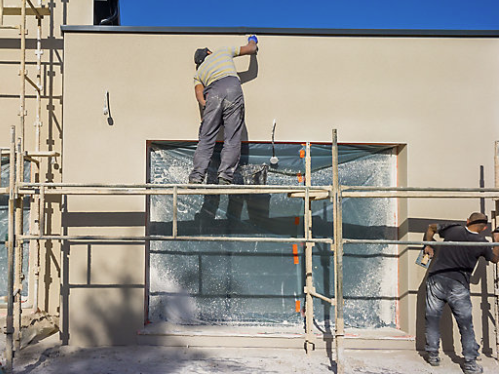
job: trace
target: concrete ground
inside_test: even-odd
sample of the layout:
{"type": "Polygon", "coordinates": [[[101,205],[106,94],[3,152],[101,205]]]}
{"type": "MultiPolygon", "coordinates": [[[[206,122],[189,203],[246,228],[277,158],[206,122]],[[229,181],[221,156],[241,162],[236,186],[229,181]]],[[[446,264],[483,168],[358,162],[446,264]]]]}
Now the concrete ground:
{"type": "MultiPolygon", "coordinates": [[[[200,373],[277,373],[337,373],[336,365],[323,350],[314,352],[309,356],[302,350],[293,349],[229,348],[178,348],[155,346],[137,346],[86,348],[60,345],[58,333],[47,338],[22,350],[15,359],[13,373],[20,374],[91,374],[139,374],[200,373]]],[[[420,374],[425,373],[450,374],[461,373],[458,359],[452,360],[448,355],[442,355],[442,363],[440,367],[434,368],[428,365],[415,350],[360,350],[346,349],[345,354],[345,373],[380,374],[420,374]]],[[[499,364],[494,358],[482,357],[481,363],[486,374],[499,373],[499,364]]]]}
{"type": "MultiPolygon", "coordinates": [[[[15,355],[13,374],[165,374],[176,373],[183,374],[240,373],[244,374],[257,373],[338,373],[335,357],[329,357],[326,349],[318,349],[307,356],[302,347],[302,339],[297,340],[301,344],[289,343],[289,339],[278,340],[273,343],[282,348],[243,348],[244,346],[229,348],[213,347],[214,342],[231,344],[228,333],[213,337],[211,343],[201,348],[191,347],[188,337],[198,331],[176,331],[187,339],[178,347],[171,347],[143,344],[156,341],[145,339],[142,344],[133,346],[85,348],[61,345],[56,326],[58,321],[44,314],[36,314],[35,323],[26,324],[22,344],[25,348],[15,355]]],[[[345,342],[345,374],[382,374],[458,374],[462,372],[460,368],[461,359],[453,354],[441,354],[442,365],[435,368],[427,364],[417,351],[412,348],[415,342],[409,337],[393,329],[384,331],[350,331],[345,342]],[[377,340],[374,350],[372,338],[390,337],[389,341],[377,340]]],[[[499,364],[493,357],[482,356],[480,362],[484,369],[485,374],[499,373],[499,364]]],[[[0,333],[0,363],[5,365],[5,335],[0,333]]],[[[145,329],[142,338],[147,338],[147,329],[145,329]]],[[[159,333],[157,328],[149,333],[159,333]]]]}

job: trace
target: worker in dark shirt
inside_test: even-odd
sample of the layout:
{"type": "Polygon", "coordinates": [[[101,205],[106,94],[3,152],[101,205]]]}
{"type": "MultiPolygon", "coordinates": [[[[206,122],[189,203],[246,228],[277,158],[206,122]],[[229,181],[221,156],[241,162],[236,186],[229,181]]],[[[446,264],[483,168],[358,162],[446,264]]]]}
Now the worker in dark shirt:
{"type": "MultiPolygon", "coordinates": [[[[465,374],[483,373],[483,368],[476,363],[479,347],[476,341],[472,321],[472,307],[470,295],[470,279],[479,257],[483,257],[487,260],[495,263],[499,262],[499,247],[455,245],[445,246],[439,246],[436,255],[432,246],[427,245],[423,251],[434,258],[427,281],[426,314],[426,360],[433,366],[438,366],[440,362],[438,354],[440,337],[439,324],[443,309],[446,303],[449,305],[458,325],[461,336],[462,350],[465,359],[463,370],[465,374]]],[[[444,241],[461,242],[488,242],[481,234],[487,227],[487,217],[481,213],[472,213],[467,221],[466,227],[456,224],[448,224],[444,225],[430,224],[425,235],[425,240],[431,241],[437,233],[444,241]]],[[[493,241],[499,241],[499,230],[493,230],[493,241]]]]}

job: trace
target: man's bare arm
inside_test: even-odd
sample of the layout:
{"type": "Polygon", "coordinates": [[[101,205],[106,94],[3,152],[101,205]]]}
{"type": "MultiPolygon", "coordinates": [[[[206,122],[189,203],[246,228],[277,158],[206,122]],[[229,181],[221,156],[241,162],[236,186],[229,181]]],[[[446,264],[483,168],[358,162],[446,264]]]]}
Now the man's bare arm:
{"type": "Polygon", "coordinates": [[[204,92],[204,87],[202,84],[198,84],[196,85],[195,86],[195,94],[196,98],[200,105],[204,108],[206,104],[206,99],[205,101],[203,90],[204,92]]]}
{"type": "MultiPolygon", "coordinates": [[[[497,247],[493,247],[492,250],[494,254],[494,258],[491,261],[494,263],[498,263],[499,261],[499,246],[497,247]]],[[[493,231],[492,236],[494,242],[499,242],[499,229],[497,233],[496,231],[497,229],[493,231]]]]}
{"type": "MultiPolygon", "coordinates": [[[[438,228],[437,224],[430,224],[424,236],[424,241],[431,241],[435,238],[434,237],[438,230],[438,228]]],[[[434,250],[432,246],[426,245],[424,248],[424,253],[429,254],[430,258],[434,258],[434,250]]]]}

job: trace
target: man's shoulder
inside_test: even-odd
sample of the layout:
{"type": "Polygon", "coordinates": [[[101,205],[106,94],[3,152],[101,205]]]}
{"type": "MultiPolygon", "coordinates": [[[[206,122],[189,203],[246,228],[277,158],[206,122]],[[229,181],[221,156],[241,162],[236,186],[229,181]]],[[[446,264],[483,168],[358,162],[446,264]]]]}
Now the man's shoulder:
{"type": "Polygon", "coordinates": [[[484,242],[488,242],[488,241],[483,235],[476,233],[467,232],[468,237],[470,240],[471,241],[484,242]]]}
{"type": "Polygon", "coordinates": [[[437,227],[437,231],[440,235],[444,233],[451,232],[459,232],[465,230],[465,228],[461,225],[457,223],[446,223],[442,224],[438,224],[437,227]]]}
{"type": "Polygon", "coordinates": [[[454,223],[448,224],[438,224],[438,232],[441,237],[448,241],[466,241],[483,242],[487,242],[486,238],[478,233],[470,231],[464,226],[460,224],[454,223]]]}

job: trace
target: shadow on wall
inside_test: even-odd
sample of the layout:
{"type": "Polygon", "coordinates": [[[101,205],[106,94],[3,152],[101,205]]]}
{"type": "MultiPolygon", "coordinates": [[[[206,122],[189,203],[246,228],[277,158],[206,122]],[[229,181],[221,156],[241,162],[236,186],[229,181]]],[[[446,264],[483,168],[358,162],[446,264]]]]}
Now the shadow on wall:
{"type": "MultiPolygon", "coordinates": [[[[100,284],[92,281],[92,253],[100,250],[95,243],[66,243],[63,247],[63,282],[62,287],[63,323],[61,327],[61,339],[63,346],[71,343],[71,333],[78,334],[78,345],[94,346],[111,345],[137,345],[136,330],[139,328],[134,326],[138,320],[141,326],[143,316],[138,315],[136,305],[143,300],[143,284],[133,284],[133,278],[125,274],[111,284],[100,284]],[[69,283],[70,252],[80,245],[86,246],[87,264],[78,263],[78,272],[84,267],[87,281],[79,284],[69,283]],[[72,313],[79,315],[75,323],[71,317],[72,313]],[[72,301],[72,297],[78,297],[77,307],[72,301]]],[[[193,348],[186,350],[161,350],[157,347],[136,347],[132,357],[121,363],[126,365],[128,369],[137,372],[148,372],[175,373],[185,367],[209,365],[220,372],[262,372],[261,364],[254,364],[239,360],[221,359],[216,354],[210,355],[206,350],[193,348]],[[193,360],[200,362],[193,364],[193,360]]],[[[78,367],[78,372],[95,372],[103,370],[102,366],[97,369],[94,356],[107,357],[111,360],[116,360],[116,354],[111,346],[98,351],[79,349],[70,353],[64,352],[65,362],[70,359],[72,367],[78,367]]],[[[45,351],[36,363],[27,367],[23,373],[29,373],[40,367],[47,358],[60,356],[56,346],[45,351]]],[[[169,337],[169,346],[185,347],[185,343],[178,338],[169,337]]]]}
{"type": "MultiPolygon", "coordinates": [[[[50,24],[48,35],[42,35],[42,48],[44,52],[44,56],[48,56],[48,61],[42,61],[42,81],[43,91],[41,96],[42,102],[42,110],[46,110],[48,121],[43,123],[43,129],[41,141],[41,150],[56,151],[62,148],[60,142],[63,136],[61,110],[63,102],[62,91],[63,57],[63,38],[57,36],[56,32],[59,27],[55,22],[56,13],[61,15],[62,24],[67,24],[68,6],[69,0],[51,1],[47,4],[51,11],[51,15],[42,21],[42,25],[50,24]]],[[[50,292],[56,284],[61,271],[59,262],[58,245],[46,240],[43,255],[45,259],[41,264],[41,272],[44,276],[42,280],[45,293],[43,300],[45,311],[51,311],[51,305],[58,304],[56,300],[51,300],[50,292]],[[55,269],[56,278],[53,273],[55,269]]],[[[34,182],[42,182],[52,183],[60,180],[61,170],[59,161],[56,157],[43,162],[40,170],[46,170],[45,175],[34,174],[34,182]]],[[[61,211],[62,197],[53,195],[46,199],[44,209],[46,226],[45,233],[49,234],[53,233],[53,222],[59,217],[55,213],[61,211]]],[[[37,48],[36,39],[26,39],[26,48],[34,52],[37,48]]],[[[30,101],[34,101],[36,96],[31,94],[28,86],[26,98],[28,106],[30,101]]],[[[35,61],[28,61],[27,65],[36,65],[35,61]]],[[[19,48],[19,45],[15,45],[11,48],[19,48]]],[[[0,99],[5,96],[0,95],[0,99]]]]}
{"type": "Polygon", "coordinates": [[[256,54],[254,55],[250,55],[250,61],[249,66],[247,71],[243,72],[239,72],[238,75],[242,85],[250,81],[255,79],[258,75],[258,63],[257,56],[256,54]]]}
{"type": "MultiPolygon", "coordinates": [[[[97,243],[85,243],[71,244],[65,243],[62,248],[63,254],[63,275],[61,287],[62,303],[61,338],[62,344],[71,344],[72,333],[78,334],[75,341],[82,345],[89,346],[134,344],[136,340],[136,331],[143,319],[141,307],[137,308],[137,303],[143,304],[144,284],[134,284],[131,275],[124,274],[111,283],[104,284],[92,281],[92,277],[97,270],[93,269],[92,255],[97,251],[102,251],[102,248],[94,248],[97,243]],[[70,283],[70,262],[72,268],[80,274],[84,269],[86,275],[86,282],[70,283]],[[70,258],[71,251],[82,251],[81,245],[86,246],[86,263],[76,263],[77,260],[70,258]]],[[[114,261],[110,257],[107,261],[114,261]]],[[[81,255],[76,258],[81,260],[81,255]]],[[[118,250],[126,250],[122,248],[118,250]]]]}
{"type": "MultiPolygon", "coordinates": [[[[492,308],[488,301],[487,281],[487,264],[486,259],[480,258],[474,273],[471,279],[471,284],[476,284],[480,283],[480,310],[481,312],[482,336],[481,348],[482,353],[488,357],[492,357],[493,351],[490,340],[489,331],[490,331],[489,326],[494,324],[494,318],[491,312],[492,308]]],[[[476,331],[476,332],[479,337],[480,333],[476,331]]]]}
{"type": "MultiPolygon", "coordinates": [[[[133,282],[137,280],[137,274],[144,274],[143,265],[133,268],[133,259],[127,260],[130,253],[134,256],[135,248],[139,247],[137,256],[143,258],[144,242],[82,242],[74,243],[66,241],[62,245],[61,306],[61,340],[63,344],[69,344],[73,338],[79,344],[90,346],[136,344],[136,330],[142,326],[143,316],[144,284],[143,280],[138,284],[133,282]],[[112,282],[104,283],[95,279],[112,279],[112,282]],[[120,270],[124,260],[128,264],[120,270]],[[70,333],[75,333],[78,337],[72,337],[70,333]]],[[[65,199],[65,210],[62,215],[63,234],[68,235],[68,231],[73,228],[107,228],[112,229],[117,228],[144,227],[145,219],[144,213],[138,212],[69,212],[67,199],[65,199]]]]}

